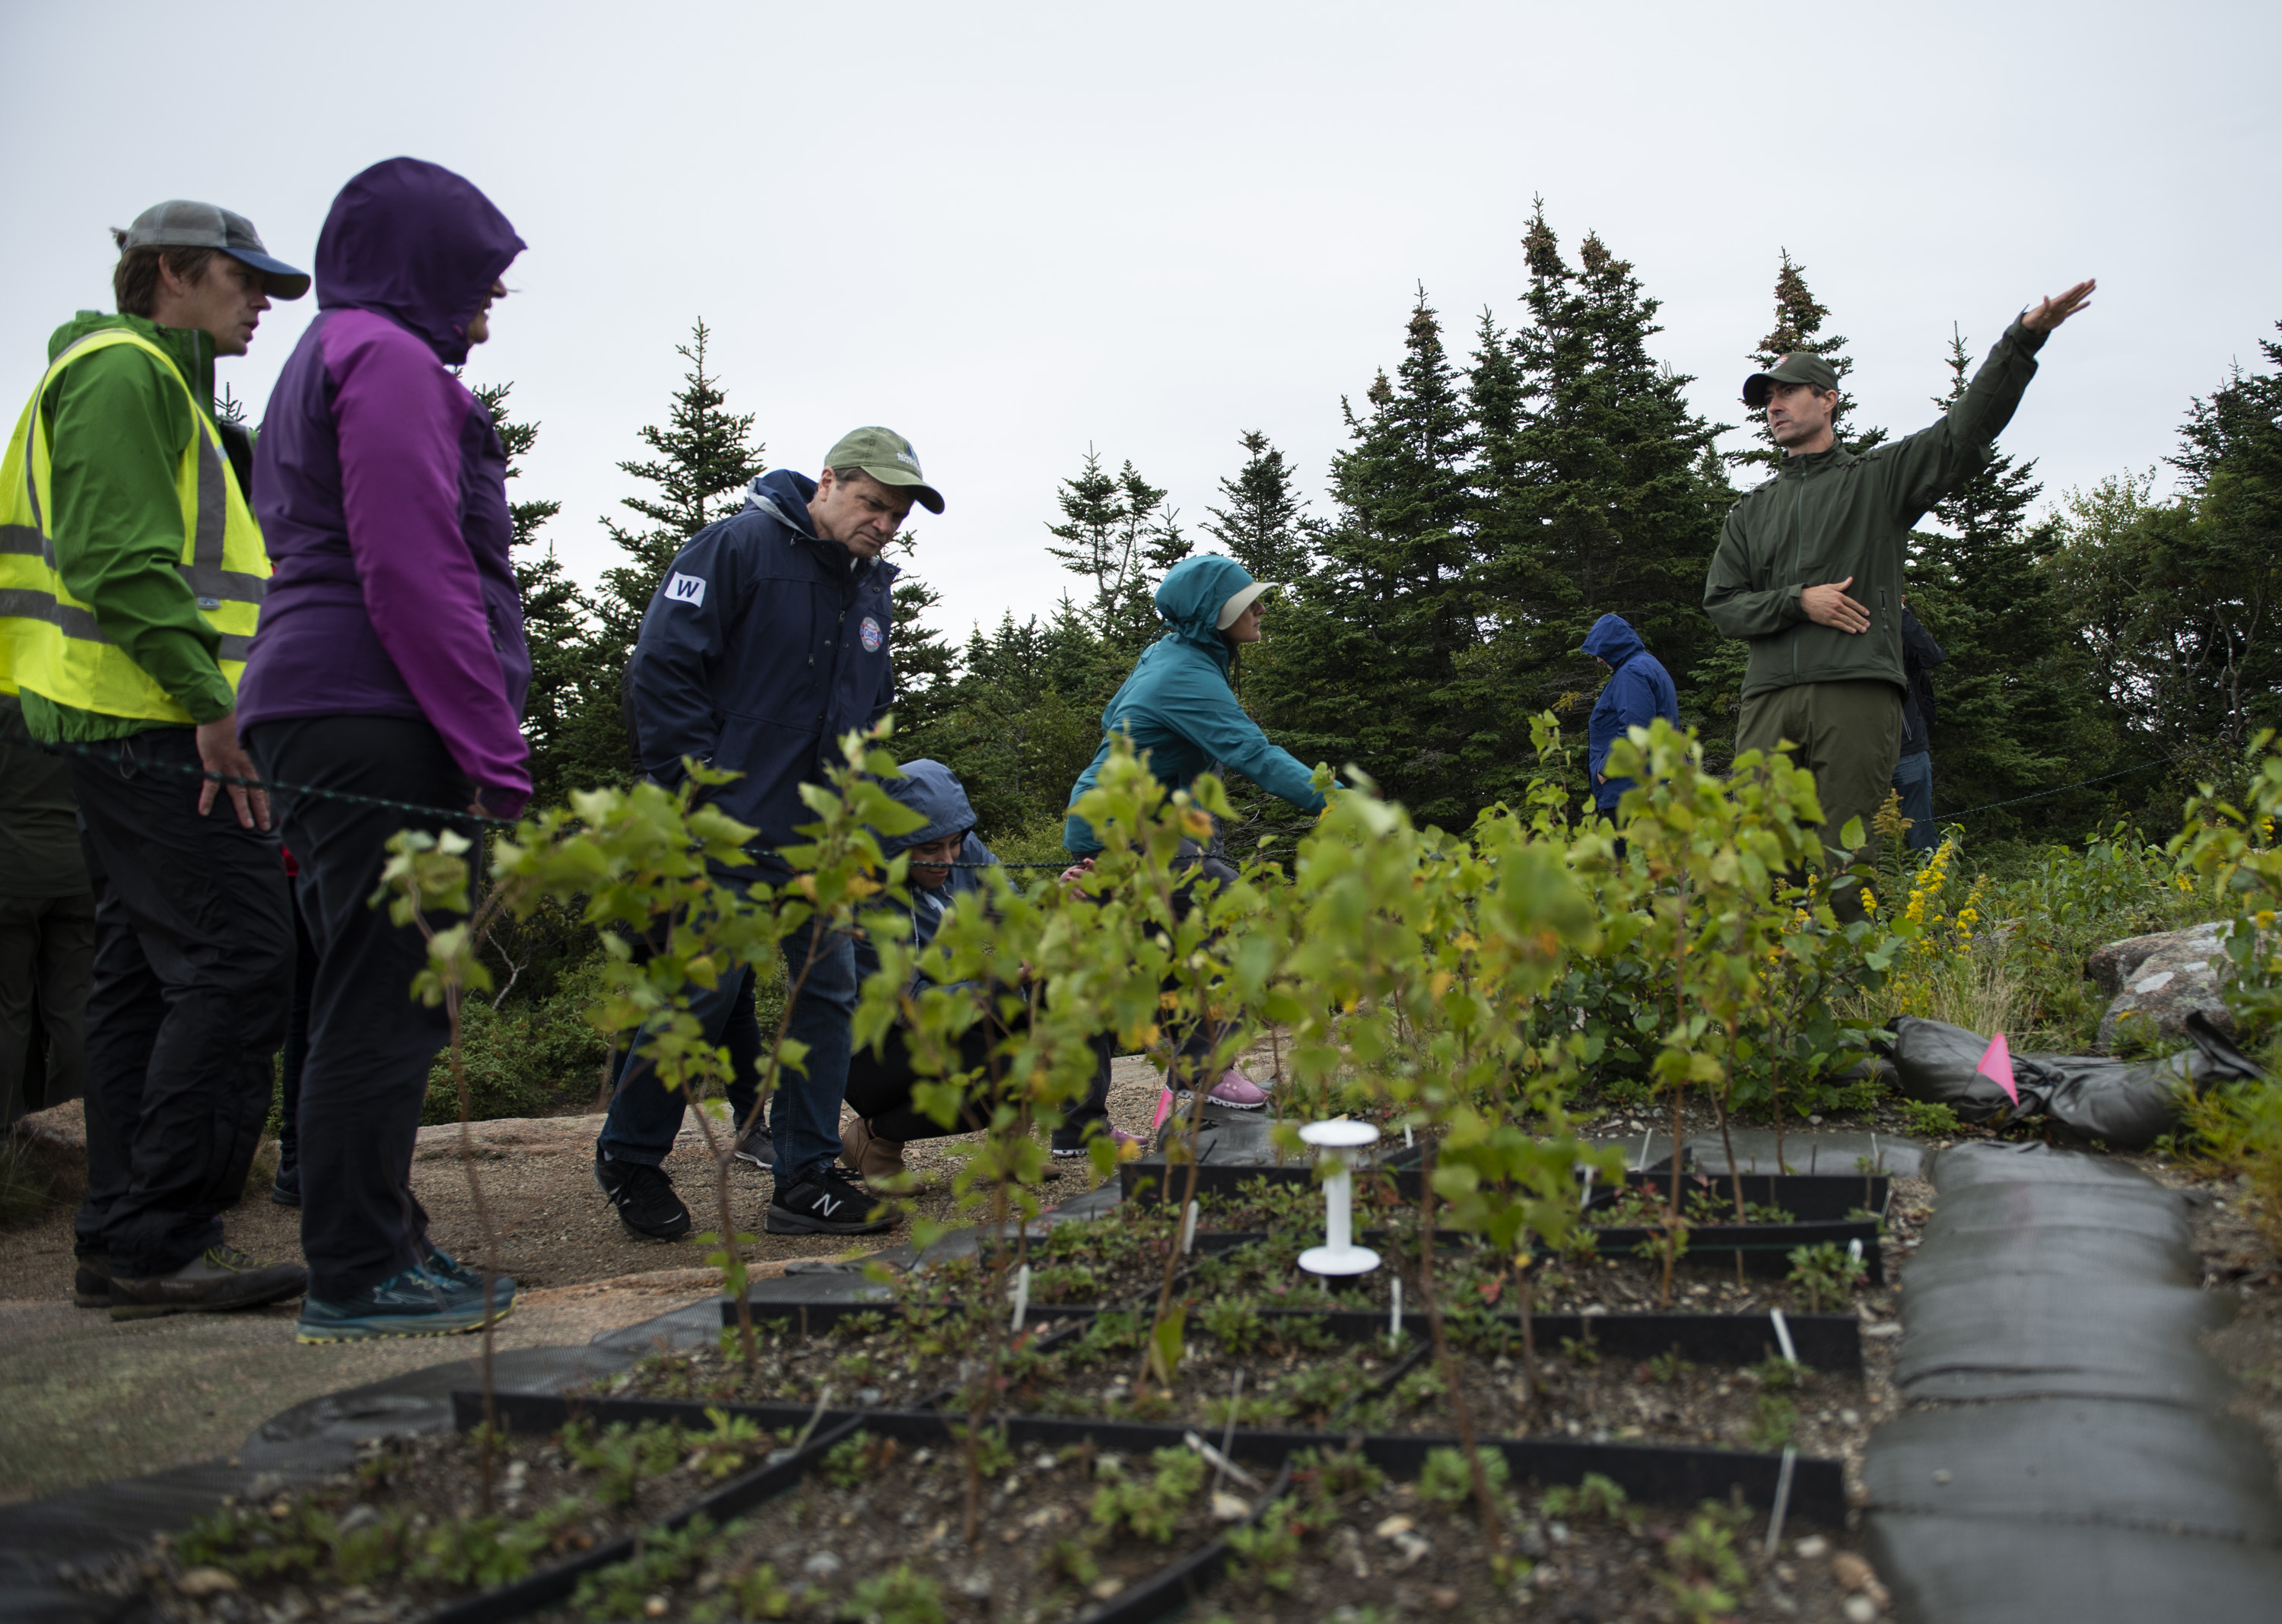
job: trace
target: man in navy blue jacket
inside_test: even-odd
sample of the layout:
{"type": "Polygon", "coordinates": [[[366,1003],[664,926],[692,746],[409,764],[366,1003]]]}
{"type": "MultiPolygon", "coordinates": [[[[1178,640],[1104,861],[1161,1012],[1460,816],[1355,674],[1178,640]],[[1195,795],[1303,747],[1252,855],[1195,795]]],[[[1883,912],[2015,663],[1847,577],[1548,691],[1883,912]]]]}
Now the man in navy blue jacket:
{"type": "MultiPolygon", "coordinates": [[[[943,498],[925,481],[911,443],[885,428],[855,430],[834,447],[818,481],[782,470],[755,479],[742,511],[697,533],[676,557],[646,612],[626,681],[637,756],[646,773],[670,788],[682,781],[686,758],[743,774],[710,794],[726,814],[757,828],[758,867],[723,872],[730,883],[782,879],[790,871],[772,851],[796,840],[795,827],[813,820],[798,795],[803,782],[821,782],[843,734],[872,726],[889,710],[895,694],[889,647],[896,567],[881,556],[914,501],[940,514],[943,498]]],[[[834,1165],[859,980],[849,937],[802,930],[784,944],[789,981],[799,987],[787,1035],[806,1045],[805,1075],[788,1068],[772,1104],[768,1141],[776,1177],[765,1224],[770,1233],[866,1234],[889,1227],[860,1185],[834,1165]]],[[[597,1148],[596,1178],[631,1234],[676,1239],[690,1230],[689,1216],[661,1166],[679,1129],[685,1105],[630,1048],[597,1148]]],[[[720,1043],[748,990],[750,975],[690,993],[709,1041],[720,1043]]]]}
{"type": "Polygon", "coordinates": [[[1624,791],[1633,786],[1630,778],[1609,778],[1603,770],[1612,743],[1634,727],[1646,727],[1658,715],[1676,727],[1679,722],[1675,687],[1663,664],[1647,650],[1628,622],[1612,612],[1600,618],[1585,641],[1582,651],[1592,656],[1612,672],[1591,713],[1588,725],[1588,762],[1598,810],[1612,815],[1624,791]]]}

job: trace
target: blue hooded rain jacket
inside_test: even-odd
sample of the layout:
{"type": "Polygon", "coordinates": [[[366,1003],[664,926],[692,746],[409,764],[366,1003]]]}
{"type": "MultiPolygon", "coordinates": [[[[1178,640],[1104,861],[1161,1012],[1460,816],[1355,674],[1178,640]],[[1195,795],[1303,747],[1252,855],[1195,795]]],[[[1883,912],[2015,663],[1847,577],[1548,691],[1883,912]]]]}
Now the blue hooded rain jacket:
{"type": "MultiPolygon", "coordinates": [[[[999,860],[972,832],[975,818],[960,781],[946,765],[928,758],[903,764],[904,779],[884,781],[882,786],[892,797],[928,819],[924,826],[908,834],[880,837],[882,855],[890,859],[912,848],[962,834],[966,836],[944,885],[935,889],[911,883],[909,915],[913,921],[912,945],[921,948],[930,942],[945,910],[959,891],[982,890],[981,867],[996,866],[999,860]]],[[[859,975],[867,979],[881,968],[877,950],[868,935],[858,935],[853,945],[859,975]]],[[[904,912],[901,905],[889,898],[880,905],[881,909],[904,912]]],[[[927,983],[917,976],[909,991],[915,994],[927,983]]]]}
{"type": "MultiPolygon", "coordinates": [[[[869,727],[889,711],[895,694],[889,649],[895,566],[879,558],[865,560],[815,534],[808,507],[816,482],[781,469],[755,479],[741,511],[702,531],[678,554],[645,614],[628,674],[630,706],[641,768],[668,788],[680,783],[685,756],[744,774],[714,794],[721,811],[761,830],[756,844],[762,852],[796,841],[795,828],[814,820],[797,793],[803,781],[820,782],[844,732],[869,727]]],[[[782,868],[764,857],[764,870],[782,868]]]]}
{"type": "MultiPolygon", "coordinates": [[[[1168,791],[1183,789],[1219,763],[1306,812],[1319,812],[1326,802],[1313,788],[1311,770],[1270,742],[1238,703],[1229,680],[1233,657],[1215,623],[1222,605],[1254,579],[1235,560],[1216,555],[1191,556],[1168,571],[1154,594],[1155,608],[1168,628],[1140,657],[1131,675],[1104,710],[1104,743],[1070,792],[1071,805],[1092,788],[1111,751],[1111,736],[1124,731],[1168,791]]],[[[1102,849],[1089,824],[1073,815],[1066,820],[1065,848],[1082,859],[1102,849]]]]}
{"type": "Polygon", "coordinates": [[[1603,811],[1612,810],[1634,781],[1614,777],[1605,783],[1598,781],[1612,744],[1633,727],[1646,727],[1658,715],[1676,727],[1679,724],[1675,687],[1665,666],[1648,651],[1626,620],[1612,613],[1601,616],[1583,644],[1583,651],[1606,661],[1613,669],[1590,716],[1588,726],[1588,768],[1593,776],[1595,804],[1603,811]]]}

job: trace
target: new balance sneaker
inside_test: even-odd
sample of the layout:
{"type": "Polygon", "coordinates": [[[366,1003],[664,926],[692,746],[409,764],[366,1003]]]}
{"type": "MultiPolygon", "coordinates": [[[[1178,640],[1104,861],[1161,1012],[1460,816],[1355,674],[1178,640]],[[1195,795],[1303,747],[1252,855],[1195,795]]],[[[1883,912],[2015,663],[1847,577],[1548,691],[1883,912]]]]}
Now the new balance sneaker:
{"type": "MultiPolygon", "coordinates": [[[[1224,1107],[1243,1110],[1259,1109],[1267,1102],[1269,1095],[1238,1069],[1230,1068],[1212,1088],[1207,1096],[1208,1103],[1224,1107]]],[[[1184,1100],[1191,1097],[1190,1090],[1184,1088],[1178,1091],[1179,1098],[1184,1100]]]]}
{"type": "MultiPolygon", "coordinates": [[[[440,1249],[431,1247],[421,1266],[425,1272],[448,1285],[467,1286],[480,1294],[485,1278],[480,1270],[460,1262],[440,1249]]],[[[493,1277],[494,1283],[494,1303],[500,1317],[504,1318],[517,1287],[514,1277],[503,1275],[493,1277]]]]}
{"type": "Polygon", "coordinates": [[[692,1226],[688,1210],[674,1191],[670,1177],[660,1168],[641,1163],[611,1162],[598,1150],[594,1168],[596,1184],[616,1208],[623,1227],[635,1239],[676,1240],[687,1234],[692,1226]]]}
{"type": "Polygon", "coordinates": [[[111,1319],[132,1320],[191,1312],[225,1311],[260,1306],[302,1294],[307,1286],[307,1270],[299,1264],[262,1262],[226,1245],[216,1245],[173,1272],[131,1278],[114,1272],[110,1276],[108,1300],[111,1319]]]}
{"type": "MultiPolygon", "coordinates": [[[[1054,1130],[1051,1138],[1051,1154],[1059,1159],[1082,1158],[1088,1154],[1088,1137],[1081,1131],[1064,1127],[1054,1130]]],[[[1114,1128],[1107,1128],[1098,1131],[1094,1137],[1105,1138],[1115,1146],[1119,1161],[1136,1160],[1145,1153],[1147,1141],[1144,1137],[1114,1128]]]]}
{"type": "Polygon", "coordinates": [[[856,1235],[885,1232],[894,1225],[887,1208],[854,1177],[829,1162],[787,1188],[780,1185],[765,1215],[765,1228],[771,1234],[815,1233],[856,1235]]]}
{"type": "MultiPolygon", "coordinates": [[[[314,1344],[388,1338],[436,1336],[479,1330],[485,1323],[484,1293],[480,1281],[470,1283],[444,1278],[415,1267],[343,1301],[331,1302],[306,1298],[296,1330],[297,1342],[314,1344]]],[[[494,1293],[493,1324],[506,1317],[513,1304],[499,1305],[494,1293]]]]}
{"type": "Polygon", "coordinates": [[[111,1268],[107,1252],[80,1252],[75,1257],[74,1286],[74,1299],[76,1306],[89,1309],[104,1309],[110,1305],[111,1268]]]}
{"type": "Polygon", "coordinates": [[[738,1159],[764,1169],[773,1169],[776,1161],[772,1135],[765,1125],[757,1124],[738,1141],[734,1154],[738,1159]]]}

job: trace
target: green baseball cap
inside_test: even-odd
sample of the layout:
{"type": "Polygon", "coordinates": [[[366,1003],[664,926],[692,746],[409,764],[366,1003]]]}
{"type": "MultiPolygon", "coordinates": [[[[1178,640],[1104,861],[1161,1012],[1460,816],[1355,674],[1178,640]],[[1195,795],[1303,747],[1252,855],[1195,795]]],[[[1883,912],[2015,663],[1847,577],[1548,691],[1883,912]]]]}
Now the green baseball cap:
{"type": "Polygon", "coordinates": [[[824,466],[834,470],[856,467],[881,484],[912,490],[916,501],[932,514],[942,514],[944,505],[941,493],[925,481],[915,450],[907,439],[889,429],[874,425],[859,428],[841,438],[827,455],[824,466]]]}
{"type": "Polygon", "coordinates": [[[1766,405],[1772,383],[1805,384],[1824,392],[1837,389],[1838,376],[1830,363],[1816,354],[1801,351],[1782,356],[1772,369],[1750,374],[1743,385],[1743,401],[1749,408],[1758,410],[1766,405]]]}

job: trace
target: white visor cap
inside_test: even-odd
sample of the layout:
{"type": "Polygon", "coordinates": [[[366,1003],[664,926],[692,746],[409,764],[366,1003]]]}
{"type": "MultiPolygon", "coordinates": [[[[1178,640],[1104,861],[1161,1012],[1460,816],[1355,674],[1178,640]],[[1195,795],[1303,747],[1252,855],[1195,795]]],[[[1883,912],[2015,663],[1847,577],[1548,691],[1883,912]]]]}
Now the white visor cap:
{"type": "Polygon", "coordinates": [[[1272,588],[1270,583],[1254,582],[1234,594],[1222,606],[1215,623],[1217,631],[1226,631],[1264,594],[1272,588]]]}

